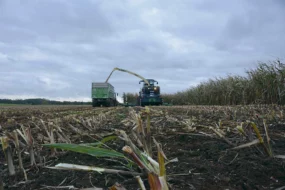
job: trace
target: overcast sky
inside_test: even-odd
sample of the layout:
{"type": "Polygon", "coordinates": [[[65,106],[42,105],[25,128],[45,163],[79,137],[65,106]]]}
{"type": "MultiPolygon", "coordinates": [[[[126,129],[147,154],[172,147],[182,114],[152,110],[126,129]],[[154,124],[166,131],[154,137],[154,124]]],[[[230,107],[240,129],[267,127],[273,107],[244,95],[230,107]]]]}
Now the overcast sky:
{"type": "MultiPolygon", "coordinates": [[[[147,78],[152,78],[159,81],[162,93],[172,93],[186,89],[210,78],[231,74],[244,75],[246,69],[253,68],[258,61],[267,61],[279,58],[283,61],[285,50],[285,0],[189,0],[52,0],[0,0],[0,98],[22,98],[37,97],[61,100],[91,100],[91,82],[104,82],[113,68],[117,67],[133,71],[147,78]]],[[[117,71],[112,76],[109,81],[120,95],[124,92],[138,92],[140,87],[138,83],[140,79],[128,74],[117,71]]]]}

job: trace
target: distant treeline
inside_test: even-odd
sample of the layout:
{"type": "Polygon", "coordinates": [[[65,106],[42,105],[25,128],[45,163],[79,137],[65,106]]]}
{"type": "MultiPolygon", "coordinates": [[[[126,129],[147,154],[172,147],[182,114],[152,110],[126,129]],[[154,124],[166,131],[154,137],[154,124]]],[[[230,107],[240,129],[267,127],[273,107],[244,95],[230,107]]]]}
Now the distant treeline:
{"type": "Polygon", "coordinates": [[[92,102],[88,102],[70,101],[59,101],[43,99],[19,99],[15,100],[7,99],[0,99],[0,104],[18,104],[35,105],[90,105],[91,103],[92,102]]]}
{"type": "Polygon", "coordinates": [[[259,63],[256,69],[248,70],[245,77],[241,76],[229,76],[222,78],[211,79],[196,86],[174,94],[162,94],[164,102],[172,103],[178,105],[188,105],[186,104],[195,105],[235,105],[258,104],[278,104],[285,105],[285,64],[280,62],[280,59],[272,62],[266,63],[259,63]]]}

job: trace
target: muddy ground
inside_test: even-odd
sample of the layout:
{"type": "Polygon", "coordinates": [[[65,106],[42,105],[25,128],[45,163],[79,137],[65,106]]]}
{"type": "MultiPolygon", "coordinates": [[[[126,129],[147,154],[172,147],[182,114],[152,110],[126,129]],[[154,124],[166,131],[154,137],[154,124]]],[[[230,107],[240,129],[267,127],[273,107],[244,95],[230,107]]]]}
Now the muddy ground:
{"type": "MultiPolygon", "coordinates": [[[[178,162],[172,162],[166,165],[167,173],[167,179],[170,189],[281,189],[285,189],[285,159],[275,158],[276,155],[285,155],[285,120],[283,116],[284,107],[274,106],[237,106],[233,107],[219,106],[192,106],[190,107],[151,107],[151,119],[152,135],[161,145],[166,156],[169,160],[177,158],[178,162]],[[266,139],[263,124],[264,120],[268,127],[273,156],[268,156],[260,144],[232,151],[233,147],[249,142],[249,140],[236,130],[236,126],[248,121],[256,123],[266,144],[266,139]],[[221,138],[208,127],[218,128],[224,135],[225,139],[221,138]]],[[[17,172],[15,176],[9,176],[4,154],[0,150],[0,172],[4,185],[4,189],[22,190],[27,189],[81,189],[94,187],[107,189],[117,182],[127,189],[140,189],[136,179],[132,176],[113,174],[101,174],[94,172],[54,170],[48,168],[60,163],[69,163],[125,170],[130,170],[114,159],[98,158],[78,153],[58,150],[56,154],[52,155],[50,149],[40,145],[49,142],[45,131],[40,125],[50,125],[59,126],[67,138],[60,138],[55,131],[55,142],[68,141],[72,143],[86,143],[95,142],[107,136],[113,135],[115,129],[121,129],[130,134],[135,124],[132,120],[131,111],[138,113],[142,108],[137,107],[131,108],[120,107],[114,108],[94,108],[87,106],[12,106],[10,107],[0,107],[0,137],[6,135],[16,129],[21,129],[21,125],[26,127],[30,126],[32,130],[37,166],[30,166],[29,155],[23,146],[22,154],[24,166],[29,181],[25,181],[22,173],[18,168],[17,155],[13,143],[10,143],[13,150],[14,164],[17,172]],[[74,129],[75,127],[81,131],[77,133],[74,129]]],[[[118,139],[105,144],[122,153],[122,148],[125,144],[122,140],[118,139]]],[[[248,126],[244,125],[245,130],[252,140],[256,139],[255,134],[248,126]]],[[[142,177],[148,189],[147,176],[142,177]]],[[[141,172],[137,167],[132,167],[132,171],[141,172]]]]}

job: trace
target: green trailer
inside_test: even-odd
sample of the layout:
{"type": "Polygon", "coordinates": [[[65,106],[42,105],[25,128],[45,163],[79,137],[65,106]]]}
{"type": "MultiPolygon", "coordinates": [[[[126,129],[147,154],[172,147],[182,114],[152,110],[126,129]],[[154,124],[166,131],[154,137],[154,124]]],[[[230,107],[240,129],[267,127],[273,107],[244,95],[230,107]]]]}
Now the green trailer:
{"type": "Polygon", "coordinates": [[[92,106],[94,107],[105,106],[107,107],[112,106],[117,106],[116,94],[114,90],[114,88],[110,83],[98,82],[94,83],[92,83],[92,106]]]}

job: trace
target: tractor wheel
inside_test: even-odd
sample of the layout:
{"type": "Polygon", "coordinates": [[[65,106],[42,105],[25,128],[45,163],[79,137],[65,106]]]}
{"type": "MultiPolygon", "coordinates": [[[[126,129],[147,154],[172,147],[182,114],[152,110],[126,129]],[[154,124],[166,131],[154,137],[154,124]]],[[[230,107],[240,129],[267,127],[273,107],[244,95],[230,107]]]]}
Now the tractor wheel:
{"type": "Polygon", "coordinates": [[[92,102],[92,107],[96,107],[96,101],[94,99],[92,102]]]}
{"type": "Polygon", "coordinates": [[[109,101],[108,99],[106,104],[108,108],[109,107],[112,106],[112,102],[110,98],[109,101]]]}

